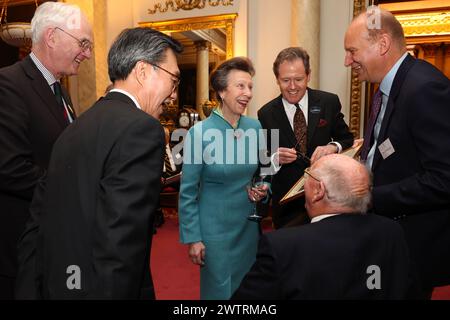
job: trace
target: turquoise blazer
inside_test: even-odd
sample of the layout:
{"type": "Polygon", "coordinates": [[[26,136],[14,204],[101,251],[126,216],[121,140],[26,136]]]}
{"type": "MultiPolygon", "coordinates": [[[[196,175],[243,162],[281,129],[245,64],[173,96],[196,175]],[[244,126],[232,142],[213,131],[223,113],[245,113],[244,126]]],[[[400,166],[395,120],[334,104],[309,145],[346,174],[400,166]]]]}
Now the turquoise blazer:
{"type": "Polygon", "coordinates": [[[246,187],[258,169],[259,151],[265,149],[259,142],[264,142],[259,121],[242,115],[235,130],[218,112],[213,112],[210,117],[192,127],[187,134],[185,141],[179,204],[180,241],[187,244],[202,241],[206,247],[205,265],[201,268],[200,283],[201,299],[229,299],[255,260],[260,231],[259,223],[247,220],[253,209],[253,204],[248,199],[246,187]]]}

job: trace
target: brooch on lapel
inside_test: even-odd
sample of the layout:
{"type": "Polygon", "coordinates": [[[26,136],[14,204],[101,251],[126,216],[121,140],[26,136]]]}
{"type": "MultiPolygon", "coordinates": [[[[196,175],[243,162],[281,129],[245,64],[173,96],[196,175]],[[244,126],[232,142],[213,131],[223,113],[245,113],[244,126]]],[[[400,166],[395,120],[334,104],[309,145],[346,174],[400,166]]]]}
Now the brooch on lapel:
{"type": "Polygon", "coordinates": [[[328,125],[328,122],[324,119],[320,119],[317,127],[324,127],[328,125]]]}

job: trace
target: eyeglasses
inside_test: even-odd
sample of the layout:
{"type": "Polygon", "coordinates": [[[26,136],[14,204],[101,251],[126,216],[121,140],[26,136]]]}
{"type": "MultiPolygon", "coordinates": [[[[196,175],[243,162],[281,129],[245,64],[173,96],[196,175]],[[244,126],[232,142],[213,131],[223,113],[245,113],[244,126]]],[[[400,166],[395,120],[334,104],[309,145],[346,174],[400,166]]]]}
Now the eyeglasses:
{"type": "Polygon", "coordinates": [[[321,182],[321,180],[317,178],[310,173],[310,167],[309,167],[305,169],[304,172],[306,174],[315,180],[319,182],[321,182]]]}
{"type": "Polygon", "coordinates": [[[81,40],[61,28],[57,27],[54,28],[57,29],[68,35],[74,39],[78,42],[79,46],[83,51],[87,51],[88,50],[92,51],[94,46],[92,42],[86,39],[81,40]]]}
{"type": "Polygon", "coordinates": [[[148,63],[154,67],[158,68],[164,71],[173,77],[172,79],[173,83],[173,86],[172,91],[176,90],[176,89],[179,85],[181,80],[179,76],[173,73],[158,65],[153,63],[148,63]],[[174,78],[176,79],[173,79],[174,78]]]}

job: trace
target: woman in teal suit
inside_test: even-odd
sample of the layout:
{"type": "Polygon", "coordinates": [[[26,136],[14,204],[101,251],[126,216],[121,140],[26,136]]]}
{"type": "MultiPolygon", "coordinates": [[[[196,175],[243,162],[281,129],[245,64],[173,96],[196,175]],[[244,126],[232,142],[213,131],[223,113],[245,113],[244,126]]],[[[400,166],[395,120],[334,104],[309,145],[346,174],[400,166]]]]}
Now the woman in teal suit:
{"type": "Polygon", "coordinates": [[[180,239],[182,243],[189,244],[189,256],[192,262],[201,266],[200,287],[201,299],[228,299],[237,288],[246,273],[255,261],[260,229],[259,223],[246,219],[251,214],[254,204],[249,200],[258,201],[267,195],[267,185],[260,190],[252,189],[247,192],[246,187],[259,170],[259,141],[264,141],[263,137],[259,138],[261,126],[259,121],[242,115],[252,97],[252,77],[255,71],[249,59],[238,57],[225,61],[211,74],[211,84],[220,103],[220,107],[213,111],[207,119],[197,124],[190,129],[185,140],[179,205],[180,239]]]}

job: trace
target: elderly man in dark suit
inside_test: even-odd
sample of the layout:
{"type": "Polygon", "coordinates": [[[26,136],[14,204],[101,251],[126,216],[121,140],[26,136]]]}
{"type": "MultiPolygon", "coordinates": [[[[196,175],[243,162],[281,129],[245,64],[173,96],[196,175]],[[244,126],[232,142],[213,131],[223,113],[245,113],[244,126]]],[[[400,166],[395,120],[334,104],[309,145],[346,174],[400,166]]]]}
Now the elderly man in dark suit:
{"type": "Polygon", "coordinates": [[[70,299],[153,299],[154,293],[149,265],[153,218],[160,194],[160,181],[163,165],[164,133],[158,119],[163,110],[162,105],[176,98],[176,89],[179,83],[179,71],[176,55],[183,49],[179,43],[166,35],[148,28],[134,28],[123,31],[112,45],[108,56],[109,76],[114,85],[107,95],[96,103],[65,130],[55,144],[45,184],[39,186],[34,197],[31,212],[32,218],[19,244],[19,270],[17,288],[18,298],[70,299]]]}
{"type": "Polygon", "coordinates": [[[80,63],[92,56],[92,32],[89,23],[78,7],[62,3],[48,2],[38,7],[31,23],[33,42],[32,53],[22,61],[0,70],[0,201],[1,205],[0,238],[0,299],[12,299],[14,295],[13,289],[17,271],[16,245],[29,214],[29,207],[37,181],[42,177],[47,169],[53,144],[67,125],[76,118],[71,101],[65,90],[60,87],[59,81],[61,77],[77,74],[80,63]]]}
{"type": "Polygon", "coordinates": [[[308,88],[311,73],[308,53],[304,49],[297,47],[291,47],[283,50],[279,53],[273,65],[273,70],[280,88],[281,95],[263,106],[258,112],[258,116],[263,128],[268,130],[267,145],[273,157],[277,171],[272,180],[273,223],[276,229],[290,224],[305,223],[301,220],[306,217],[303,198],[301,198],[281,206],[279,202],[303,174],[303,170],[310,165],[310,157],[312,163],[324,155],[340,152],[353,144],[353,137],[344,121],[339,98],[334,94],[308,88]],[[278,138],[279,149],[272,151],[271,142],[271,137],[278,138]]]}
{"type": "Polygon", "coordinates": [[[413,262],[418,272],[418,291],[410,293],[413,298],[430,298],[433,287],[450,284],[450,142],[450,80],[430,63],[411,57],[407,52],[402,26],[390,12],[373,7],[357,17],[348,28],[345,38],[346,59],[345,64],[357,72],[360,81],[367,81],[380,84],[379,90],[374,97],[370,125],[366,131],[362,155],[368,168],[372,170],[374,179],[373,198],[373,211],[377,214],[390,217],[396,220],[403,226],[413,262]]]}
{"type": "Polygon", "coordinates": [[[307,299],[401,299],[405,297],[408,284],[408,273],[409,263],[407,246],[402,229],[397,223],[389,219],[375,215],[365,214],[370,201],[370,180],[368,171],[363,165],[347,156],[334,154],[320,158],[311,168],[305,170],[306,177],[305,186],[306,208],[312,223],[291,228],[286,228],[265,234],[260,241],[256,262],[243,280],[232,299],[307,299]]]}

